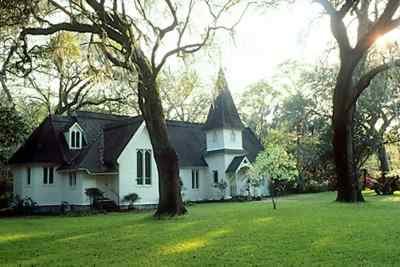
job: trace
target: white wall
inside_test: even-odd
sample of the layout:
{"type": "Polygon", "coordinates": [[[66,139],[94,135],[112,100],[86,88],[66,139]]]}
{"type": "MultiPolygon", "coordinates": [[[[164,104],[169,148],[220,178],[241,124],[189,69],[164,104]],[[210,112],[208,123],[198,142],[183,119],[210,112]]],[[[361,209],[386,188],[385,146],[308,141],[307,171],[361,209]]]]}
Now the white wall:
{"type": "Polygon", "coordinates": [[[242,132],[241,130],[233,129],[223,129],[224,143],[225,149],[233,149],[238,150],[243,149],[242,142],[242,132]]]}
{"type": "Polygon", "coordinates": [[[206,132],[206,139],[207,147],[207,151],[219,150],[224,148],[224,141],[223,136],[223,132],[224,131],[216,129],[218,130],[210,130],[206,132]]]}
{"type": "Polygon", "coordinates": [[[180,176],[183,183],[182,190],[183,196],[183,200],[188,201],[197,201],[204,200],[208,199],[209,195],[210,188],[212,187],[210,180],[208,168],[200,167],[186,167],[180,169],[180,176]],[[197,170],[195,169],[199,170],[199,188],[192,189],[192,170],[197,170]]]}
{"type": "Polygon", "coordinates": [[[96,187],[105,192],[105,197],[112,199],[118,204],[118,195],[112,192],[118,192],[118,177],[114,176],[90,175],[84,171],[77,172],[77,182],[75,186],[70,186],[69,181],[69,176],[68,172],[57,172],[55,166],[54,179],[54,184],[43,184],[43,166],[39,165],[31,165],[31,185],[27,185],[27,166],[19,167],[13,169],[14,179],[14,194],[21,196],[22,198],[29,197],[39,205],[43,206],[50,205],[60,205],[62,201],[65,201],[72,205],[90,205],[90,199],[85,193],[85,189],[89,188],[96,187]]]}
{"type": "Polygon", "coordinates": [[[137,170],[136,166],[137,158],[136,154],[138,149],[148,149],[153,151],[149,135],[144,123],[142,124],[128,143],[120,155],[117,161],[119,165],[119,191],[121,199],[126,195],[132,193],[136,193],[141,198],[134,204],[158,204],[159,199],[158,182],[158,173],[153,154],[152,156],[151,185],[137,185],[137,170]]]}
{"type": "Polygon", "coordinates": [[[228,187],[225,193],[225,197],[229,196],[230,194],[230,183],[228,177],[227,177],[225,172],[227,167],[226,163],[225,154],[222,152],[215,152],[217,153],[210,154],[205,157],[206,161],[208,165],[208,170],[209,174],[208,176],[209,186],[210,184],[209,189],[208,198],[211,199],[221,199],[222,196],[220,190],[214,187],[214,181],[213,172],[214,170],[218,171],[218,175],[219,181],[224,180],[228,183],[228,187]]]}
{"type": "Polygon", "coordinates": [[[217,129],[215,130],[211,130],[206,132],[207,151],[210,151],[224,149],[233,149],[238,150],[243,148],[242,143],[242,132],[241,130],[233,129],[217,129]]]}
{"type": "Polygon", "coordinates": [[[71,186],[69,183],[69,173],[64,173],[63,176],[64,179],[62,200],[67,202],[72,205],[85,205],[85,200],[82,191],[84,192],[84,188],[83,187],[84,183],[83,172],[77,172],[76,177],[76,185],[71,186]]]}
{"type": "Polygon", "coordinates": [[[25,197],[29,197],[40,205],[60,205],[62,200],[64,183],[65,176],[61,174],[56,171],[57,166],[54,166],[54,184],[43,184],[43,166],[37,165],[31,165],[31,183],[29,186],[27,183],[27,166],[20,167],[13,169],[14,181],[14,194],[19,196],[23,198],[25,197]]]}

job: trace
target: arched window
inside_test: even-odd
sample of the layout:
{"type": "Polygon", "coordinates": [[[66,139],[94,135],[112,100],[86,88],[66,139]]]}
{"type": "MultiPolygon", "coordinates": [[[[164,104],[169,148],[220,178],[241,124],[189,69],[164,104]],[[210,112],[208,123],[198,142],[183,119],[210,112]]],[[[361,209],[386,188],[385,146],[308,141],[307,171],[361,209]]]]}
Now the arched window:
{"type": "Polygon", "coordinates": [[[76,146],[76,141],[75,143],[76,138],[75,140],[76,136],[76,132],[74,131],[72,131],[71,134],[71,148],[75,148],[76,146]]]}
{"type": "Polygon", "coordinates": [[[137,150],[137,184],[139,185],[143,185],[143,151],[141,150],[137,150]]]}
{"type": "Polygon", "coordinates": [[[151,183],[151,151],[147,150],[145,153],[145,184],[150,185],[151,183]]]}
{"type": "Polygon", "coordinates": [[[83,140],[83,136],[82,132],[78,129],[76,128],[78,127],[73,127],[70,131],[70,149],[80,149],[82,148],[83,140]]]}
{"type": "Polygon", "coordinates": [[[192,169],[192,189],[199,189],[199,170],[197,169],[192,169]]]}
{"type": "Polygon", "coordinates": [[[76,148],[80,148],[81,146],[80,132],[78,130],[76,133],[76,143],[75,141],[76,145],[76,148]]]}

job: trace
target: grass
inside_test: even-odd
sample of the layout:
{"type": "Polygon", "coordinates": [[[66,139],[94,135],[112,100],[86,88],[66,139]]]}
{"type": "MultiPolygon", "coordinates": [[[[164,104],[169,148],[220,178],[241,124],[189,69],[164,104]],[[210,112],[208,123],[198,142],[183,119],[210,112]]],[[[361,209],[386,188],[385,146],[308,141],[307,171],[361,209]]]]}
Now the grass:
{"type": "Polygon", "coordinates": [[[110,266],[114,265],[147,266],[324,266],[400,266],[400,195],[389,197],[375,197],[372,193],[366,194],[366,204],[342,204],[334,202],[334,193],[316,194],[291,196],[278,201],[278,210],[273,211],[269,202],[198,204],[189,208],[189,215],[182,218],[157,221],[151,218],[151,213],[130,214],[126,213],[118,213],[85,217],[46,217],[10,219],[0,219],[0,265],[26,265],[45,266],[70,265],[110,266]]]}

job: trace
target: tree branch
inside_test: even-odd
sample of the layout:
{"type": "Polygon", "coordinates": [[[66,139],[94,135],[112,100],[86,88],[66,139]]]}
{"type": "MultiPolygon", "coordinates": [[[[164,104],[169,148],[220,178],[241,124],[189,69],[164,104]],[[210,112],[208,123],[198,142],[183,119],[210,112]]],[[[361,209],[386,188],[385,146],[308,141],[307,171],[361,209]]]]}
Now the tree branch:
{"type": "Polygon", "coordinates": [[[352,106],[357,100],[358,98],[365,89],[369,86],[371,82],[378,74],[391,68],[392,67],[397,66],[395,67],[400,67],[400,59],[398,59],[392,62],[383,64],[376,67],[371,70],[362,76],[354,87],[353,90],[354,93],[353,96],[351,103],[350,103],[348,108],[352,106]]]}

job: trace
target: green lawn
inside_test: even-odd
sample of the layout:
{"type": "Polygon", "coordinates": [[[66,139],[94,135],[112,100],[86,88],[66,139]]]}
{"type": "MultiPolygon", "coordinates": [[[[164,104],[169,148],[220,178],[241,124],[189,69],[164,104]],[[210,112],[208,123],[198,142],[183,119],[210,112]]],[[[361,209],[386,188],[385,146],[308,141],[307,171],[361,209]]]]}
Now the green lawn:
{"type": "Polygon", "coordinates": [[[269,202],[198,204],[189,208],[189,215],[182,218],[158,221],[151,218],[151,213],[132,214],[122,213],[84,217],[43,217],[23,219],[0,219],[0,265],[40,265],[44,266],[65,265],[92,265],[101,266],[120,265],[143,266],[222,266],[226,265],[245,266],[297,266],[301,265],[308,266],[400,266],[400,195],[392,197],[378,197],[367,194],[367,203],[354,205],[334,203],[334,193],[314,194],[293,196],[278,200],[278,210],[273,211],[269,202]]]}

